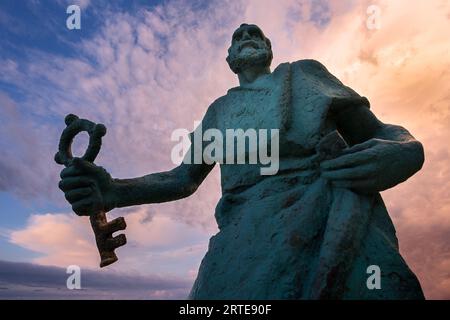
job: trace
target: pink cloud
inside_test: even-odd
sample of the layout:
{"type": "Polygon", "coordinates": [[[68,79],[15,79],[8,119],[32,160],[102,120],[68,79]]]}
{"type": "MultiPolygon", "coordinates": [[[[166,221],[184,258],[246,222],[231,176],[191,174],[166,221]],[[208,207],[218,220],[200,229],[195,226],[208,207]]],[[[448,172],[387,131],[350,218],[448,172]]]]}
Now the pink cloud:
{"type": "Polygon", "coordinates": [[[75,217],[64,214],[47,214],[43,215],[31,215],[25,228],[10,233],[10,242],[25,248],[42,254],[42,256],[35,259],[36,263],[66,267],[73,264],[82,266],[95,267],[97,259],[95,249],[89,235],[89,221],[85,219],[75,219],[75,217]]]}
{"type": "MultiPolygon", "coordinates": [[[[192,278],[191,270],[197,268],[204,252],[206,251],[205,240],[209,233],[201,228],[188,225],[182,222],[176,221],[167,216],[155,214],[149,218],[145,208],[138,208],[126,215],[127,228],[125,232],[128,242],[126,246],[118,249],[119,262],[107,268],[107,272],[129,272],[133,270],[135,274],[153,275],[157,274],[192,278]]],[[[22,229],[9,231],[9,239],[11,243],[36,252],[41,255],[32,261],[39,264],[57,266],[65,268],[70,265],[77,265],[84,268],[98,269],[99,258],[89,221],[86,217],[82,218],[72,215],[59,213],[59,214],[31,215],[26,226],[22,229]]]]}

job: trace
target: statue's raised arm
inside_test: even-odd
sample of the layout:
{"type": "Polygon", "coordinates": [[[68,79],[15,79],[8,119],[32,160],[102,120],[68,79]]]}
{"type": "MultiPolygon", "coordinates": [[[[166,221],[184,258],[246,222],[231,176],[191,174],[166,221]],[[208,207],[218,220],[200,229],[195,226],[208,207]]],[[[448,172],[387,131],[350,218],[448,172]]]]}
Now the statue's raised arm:
{"type": "Polygon", "coordinates": [[[182,163],[170,171],[150,174],[142,177],[127,179],[113,179],[106,169],[78,158],[72,165],[62,170],[59,186],[64,193],[66,198],[72,206],[73,211],[79,215],[87,215],[94,212],[100,208],[107,212],[115,208],[126,207],[135,205],[166,202],[184,198],[193,194],[214,166],[214,164],[188,164],[182,163]]]}

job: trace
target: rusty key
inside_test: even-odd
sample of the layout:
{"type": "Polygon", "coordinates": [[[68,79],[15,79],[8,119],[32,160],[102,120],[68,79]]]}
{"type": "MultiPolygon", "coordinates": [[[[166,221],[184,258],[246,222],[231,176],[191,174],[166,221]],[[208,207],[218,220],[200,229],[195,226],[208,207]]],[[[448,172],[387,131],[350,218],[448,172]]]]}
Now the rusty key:
{"type": "MultiPolygon", "coordinates": [[[[71,147],[75,136],[81,132],[87,132],[89,136],[89,143],[87,149],[81,159],[93,163],[101,148],[102,138],[106,133],[106,127],[102,124],[96,124],[88,120],[79,118],[76,115],[70,114],[65,117],[66,128],[63,131],[60,138],[58,151],[55,155],[55,161],[59,164],[64,165],[67,167],[72,164],[73,158],[71,147]]],[[[90,215],[90,222],[95,235],[97,247],[101,258],[100,267],[104,267],[116,262],[118,258],[114,251],[117,248],[126,244],[127,240],[125,234],[121,234],[114,237],[112,235],[114,232],[126,229],[126,223],[123,217],[119,217],[113,220],[108,222],[106,218],[106,212],[102,211],[90,215]]]]}

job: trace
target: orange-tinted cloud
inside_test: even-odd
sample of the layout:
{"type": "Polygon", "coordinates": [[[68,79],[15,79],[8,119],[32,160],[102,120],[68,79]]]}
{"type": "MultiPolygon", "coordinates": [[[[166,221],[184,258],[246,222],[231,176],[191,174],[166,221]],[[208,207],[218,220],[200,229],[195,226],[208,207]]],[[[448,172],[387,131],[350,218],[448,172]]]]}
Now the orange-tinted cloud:
{"type": "MultiPolygon", "coordinates": [[[[127,228],[125,232],[127,236],[127,245],[116,250],[121,262],[110,266],[107,270],[127,272],[134,270],[136,274],[178,276],[192,280],[191,270],[197,268],[206,249],[204,241],[205,231],[199,227],[190,226],[182,222],[176,221],[166,215],[156,214],[149,216],[144,208],[138,208],[129,211],[126,216],[127,228]]],[[[26,226],[22,229],[9,232],[9,242],[41,254],[32,261],[39,264],[57,266],[65,268],[70,265],[77,265],[84,268],[98,269],[99,258],[89,221],[86,217],[82,218],[67,213],[59,214],[31,215],[26,226]]]]}

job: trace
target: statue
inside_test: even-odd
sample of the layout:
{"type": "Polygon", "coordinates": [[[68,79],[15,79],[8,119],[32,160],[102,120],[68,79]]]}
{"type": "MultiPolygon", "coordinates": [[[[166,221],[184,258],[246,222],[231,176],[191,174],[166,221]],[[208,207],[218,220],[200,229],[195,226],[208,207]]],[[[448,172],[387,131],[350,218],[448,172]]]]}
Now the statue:
{"type": "MultiPolygon", "coordinates": [[[[225,161],[202,161],[198,163],[185,161],[171,171],[151,174],[133,179],[113,179],[106,170],[80,158],[61,172],[60,188],[78,216],[100,211],[107,212],[114,208],[178,200],[193,194],[217,162],[220,163],[222,195],[214,213],[220,231],[210,239],[208,251],[203,259],[189,298],[194,299],[424,299],[422,289],[416,277],[400,255],[395,230],[379,192],[403,182],[421,169],[424,159],[423,147],[404,127],[382,123],[370,110],[369,101],[344,85],[316,60],[301,60],[291,63],[282,63],[271,72],[272,51],[270,42],[257,25],[243,24],[234,32],[227,61],[232,71],[238,75],[240,83],[210,105],[201,123],[203,130],[214,128],[222,132],[232,128],[279,129],[279,169],[274,175],[261,175],[261,164],[230,164],[225,161]],[[370,270],[377,270],[380,277],[376,288],[369,285],[370,270]]],[[[195,144],[193,139],[191,150],[204,150],[208,143],[195,144]]]]}

